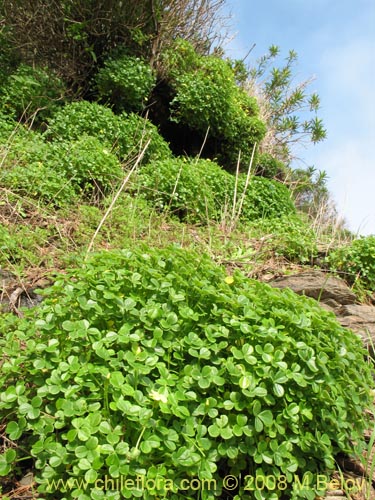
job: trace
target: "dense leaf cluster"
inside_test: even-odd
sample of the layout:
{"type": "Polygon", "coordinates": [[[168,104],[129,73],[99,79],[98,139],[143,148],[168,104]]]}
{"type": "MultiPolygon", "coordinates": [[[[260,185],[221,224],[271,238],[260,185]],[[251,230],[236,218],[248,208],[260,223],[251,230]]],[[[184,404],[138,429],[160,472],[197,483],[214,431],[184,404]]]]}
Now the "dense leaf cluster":
{"type": "Polygon", "coordinates": [[[351,244],[340,247],[330,252],[327,259],[331,269],[339,272],[345,280],[352,284],[356,284],[365,289],[371,292],[375,292],[375,236],[356,238],[351,244]]]}
{"type": "Polygon", "coordinates": [[[0,108],[13,117],[18,120],[26,121],[30,120],[33,123],[40,124],[50,116],[64,101],[66,90],[64,83],[53,73],[47,69],[37,68],[24,64],[20,64],[14,72],[12,72],[0,88],[0,108]]]}
{"type": "MultiPolygon", "coordinates": [[[[214,487],[205,491],[183,490],[183,499],[216,499],[225,493],[223,481],[225,474],[282,477],[287,485],[286,491],[264,490],[255,497],[275,499],[281,495],[315,498],[314,474],[332,469],[336,452],[352,450],[353,442],[360,448],[364,426],[364,411],[371,402],[371,378],[359,338],[341,327],[332,316],[311,300],[249,280],[239,273],[229,277],[206,257],[171,248],[161,251],[149,250],[109,252],[96,255],[79,268],[58,279],[39,310],[29,313],[24,320],[9,316],[1,317],[1,349],[4,355],[1,372],[0,415],[7,437],[18,445],[0,458],[0,474],[9,474],[18,461],[30,454],[38,472],[37,479],[44,498],[101,499],[104,493],[94,481],[105,476],[152,479],[159,478],[158,485],[145,491],[136,486],[108,493],[112,499],[141,497],[152,500],[168,493],[168,498],[180,500],[183,479],[215,479],[214,487]],[[83,479],[82,485],[66,492],[52,490],[50,480],[83,479]],[[310,475],[312,487],[305,492],[293,491],[294,476],[310,475]]],[[[243,483],[234,493],[236,499],[248,498],[243,483]]]]}
{"type": "Polygon", "coordinates": [[[117,111],[142,111],[153,88],[156,82],[156,79],[149,64],[134,56],[123,55],[122,57],[108,59],[100,70],[96,76],[96,84],[99,96],[101,100],[109,102],[117,111]]]}
{"type": "Polygon", "coordinates": [[[149,121],[133,113],[123,113],[116,115],[109,107],[86,101],[78,101],[66,105],[51,118],[45,136],[55,140],[76,140],[84,134],[96,137],[101,141],[109,145],[121,160],[132,157],[136,157],[148,140],[152,139],[144,157],[144,162],[148,162],[169,157],[171,153],[167,143],[159,134],[157,128],[149,121]]]}
{"type": "Polygon", "coordinates": [[[266,133],[266,127],[259,117],[256,99],[250,96],[237,85],[235,73],[229,61],[213,56],[199,56],[193,49],[191,45],[180,39],[174,47],[165,53],[166,78],[170,85],[174,94],[171,104],[171,119],[203,134],[207,133],[216,146],[219,162],[229,169],[235,167],[240,151],[242,156],[240,162],[243,167],[247,167],[250,161],[255,144],[260,142],[266,133]]]}
{"type": "Polygon", "coordinates": [[[192,222],[208,222],[213,219],[219,221],[233,214],[239,214],[238,218],[249,221],[261,218],[277,217],[295,213],[295,208],[290,195],[290,191],[282,184],[276,181],[259,177],[253,177],[249,180],[245,174],[240,174],[237,178],[225,171],[216,163],[208,160],[185,159],[173,158],[173,159],[155,162],[142,167],[138,175],[136,185],[140,190],[140,194],[153,202],[158,209],[176,214],[182,219],[192,222]]]}

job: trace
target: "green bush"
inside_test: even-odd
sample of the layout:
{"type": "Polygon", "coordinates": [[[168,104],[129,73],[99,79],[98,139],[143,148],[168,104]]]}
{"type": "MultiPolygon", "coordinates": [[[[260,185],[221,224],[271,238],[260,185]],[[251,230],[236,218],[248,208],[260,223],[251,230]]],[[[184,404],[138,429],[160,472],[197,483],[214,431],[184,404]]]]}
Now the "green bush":
{"type": "MultiPolygon", "coordinates": [[[[51,204],[55,206],[60,206],[71,203],[76,197],[75,191],[69,179],[61,169],[61,162],[65,160],[65,154],[58,155],[57,149],[44,141],[41,134],[28,130],[20,124],[11,136],[6,137],[6,141],[0,146],[0,153],[2,157],[2,168],[0,172],[0,184],[19,195],[33,198],[44,204],[51,204]]],[[[12,129],[14,124],[8,123],[12,129]]]]}
{"type": "Polygon", "coordinates": [[[253,234],[259,238],[263,238],[262,252],[275,256],[281,256],[292,262],[301,263],[307,263],[312,261],[313,257],[317,255],[317,237],[310,224],[298,215],[291,214],[275,218],[258,220],[253,229],[253,234]]]}
{"type": "Polygon", "coordinates": [[[206,257],[171,248],[161,251],[145,249],[97,254],[78,268],[57,279],[40,308],[26,313],[24,318],[0,316],[0,346],[3,356],[0,378],[0,417],[7,440],[14,442],[0,457],[0,474],[8,477],[26,461],[29,470],[32,461],[40,492],[45,499],[72,498],[86,499],[121,498],[212,500],[231,494],[238,500],[250,497],[245,489],[272,475],[278,486],[254,494],[256,499],[305,498],[313,500],[317,493],[316,473],[324,474],[334,470],[336,453],[361,451],[366,420],[365,411],[372,403],[372,379],[360,338],[339,325],[335,318],[312,300],[253,281],[238,273],[230,277],[206,257]],[[129,481],[108,492],[103,491],[103,480],[120,481],[124,476],[129,481]],[[223,481],[228,474],[241,485],[234,491],[226,490],[223,481]],[[208,480],[211,488],[195,488],[208,480]],[[297,479],[308,488],[301,492],[297,479]],[[62,486],[68,480],[67,492],[62,486]]]}
{"type": "Polygon", "coordinates": [[[108,142],[114,146],[117,140],[118,132],[118,120],[116,116],[109,107],[98,104],[83,100],[67,104],[55,114],[49,122],[48,128],[45,133],[45,137],[56,140],[77,140],[84,134],[96,137],[104,142],[108,142]]]}
{"type": "Polygon", "coordinates": [[[156,82],[156,79],[149,64],[146,63],[139,58],[132,56],[122,55],[121,57],[107,60],[96,76],[96,84],[99,96],[104,101],[109,101],[116,110],[121,111],[142,111],[153,88],[156,82]]]}
{"type": "Polygon", "coordinates": [[[29,129],[23,125],[18,123],[11,119],[9,121],[3,122],[5,125],[3,129],[4,133],[4,142],[0,146],[1,153],[3,158],[3,168],[5,169],[10,168],[15,165],[22,165],[26,167],[32,162],[45,160],[50,154],[51,149],[48,144],[44,141],[42,134],[38,132],[29,129]]]}
{"type": "Polygon", "coordinates": [[[39,161],[29,164],[27,168],[21,165],[17,165],[10,170],[5,171],[0,174],[0,180],[3,186],[20,195],[35,199],[44,204],[52,204],[53,206],[60,207],[72,203],[77,198],[77,194],[69,179],[64,173],[56,171],[53,165],[39,161]]]}
{"type": "Polygon", "coordinates": [[[149,138],[151,141],[145,153],[142,163],[144,164],[155,161],[170,158],[172,154],[168,144],[159,133],[157,127],[148,120],[140,116],[133,113],[129,114],[122,113],[118,118],[118,143],[120,152],[123,157],[136,157],[142,150],[149,138]]]}
{"type": "Polygon", "coordinates": [[[230,62],[213,56],[198,56],[187,42],[178,41],[173,50],[168,50],[164,56],[167,70],[167,80],[174,94],[174,98],[171,102],[171,119],[203,134],[209,131],[209,137],[215,140],[218,160],[227,168],[232,168],[236,165],[239,152],[241,151],[241,166],[246,168],[250,161],[254,144],[260,142],[266,133],[265,125],[258,116],[258,107],[256,99],[250,96],[236,84],[236,76],[230,62]]]}
{"type": "Polygon", "coordinates": [[[375,236],[370,236],[366,237],[362,237],[353,241],[350,245],[344,246],[330,252],[327,259],[330,269],[337,271],[349,284],[354,284],[371,292],[375,292],[375,236]]]}
{"type": "MultiPolygon", "coordinates": [[[[138,175],[137,186],[140,190],[141,195],[154,203],[156,208],[160,210],[169,210],[181,218],[192,222],[212,220],[221,220],[223,216],[232,214],[235,185],[235,177],[222,169],[219,165],[209,160],[202,160],[175,158],[174,159],[157,162],[142,167],[138,175]]],[[[252,177],[246,189],[246,174],[240,174],[238,178],[236,206],[238,210],[242,199],[242,210],[239,218],[248,221],[264,218],[278,217],[295,213],[295,208],[288,189],[282,184],[276,181],[258,177],[252,177]]]]}
{"type": "MultiPolygon", "coordinates": [[[[277,218],[290,215],[295,214],[296,210],[291,197],[291,193],[285,185],[277,181],[261,177],[252,177],[248,186],[244,199],[241,217],[245,220],[251,220],[271,218],[277,218]]],[[[245,173],[239,176],[238,188],[238,192],[241,193],[245,190],[246,180],[245,173]]]]}
{"type": "Polygon", "coordinates": [[[122,168],[116,156],[110,152],[110,148],[96,138],[85,135],[75,141],[45,142],[40,134],[28,132],[16,137],[10,144],[3,147],[5,158],[0,177],[2,183],[14,192],[37,199],[45,203],[51,203],[56,206],[62,206],[72,202],[78,195],[97,199],[108,193],[123,176],[122,168]]]}
{"type": "Polygon", "coordinates": [[[141,195],[154,203],[155,208],[162,211],[167,210],[177,215],[182,219],[192,222],[206,222],[210,220],[219,220],[225,209],[225,202],[229,205],[232,201],[233,196],[234,178],[215,163],[208,160],[195,160],[183,158],[176,158],[169,160],[155,162],[142,167],[138,174],[136,183],[141,195]]]}
{"type": "Polygon", "coordinates": [[[256,156],[256,166],[255,171],[256,175],[268,178],[285,178],[286,170],[286,165],[281,161],[274,157],[270,154],[266,153],[262,153],[256,156]]]}
{"type": "Polygon", "coordinates": [[[18,127],[18,123],[14,120],[8,115],[0,111],[0,139],[3,141],[7,140],[18,127]]]}
{"type": "Polygon", "coordinates": [[[78,140],[64,143],[60,143],[56,149],[58,155],[55,160],[56,164],[56,168],[60,168],[68,179],[70,179],[74,187],[87,197],[93,194],[99,198],[106,194],[122,179],[123,173],[120,163],[116,156],[110,152],[110,148],[95,137],[84,135],[78,140]],[[60,163],[59,167],[56,162],[60,163]]]}
{"type": "Polygon", "coordinates": [[[51,114],[62,104],[66,90],[62,81],[49,70],[40,68],[34,68],[25,64],[20,64],[18,68],[8,78],[6,82],[2,87],[0,95],[0,106],[3,111],[9,114],[18,120],[26,121],[30,119],[35,124],[39,124],[48,119],[51,114]]]}
{"type": "Polygon", "coordinates": [[[99,104],[82,100],[67,105],[54,115],[46,132],[46,137],[56,140],[77,140],[84,134],[96,137],[100,140],[111,145],[113,150],[121,160],[130,156],[135,156],[143,147],[149,138],[151,142],[144,157],[144,163],[172,155],[168,145],[159,134],[156,127],[149,121],[134,114],[128,114],[115,115],[109,108],[99,104]]]}

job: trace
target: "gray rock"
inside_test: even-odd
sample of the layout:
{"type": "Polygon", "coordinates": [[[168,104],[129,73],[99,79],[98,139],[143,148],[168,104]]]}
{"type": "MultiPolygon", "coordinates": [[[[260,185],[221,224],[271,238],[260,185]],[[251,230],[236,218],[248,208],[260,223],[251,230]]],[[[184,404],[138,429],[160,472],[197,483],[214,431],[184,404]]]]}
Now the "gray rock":
{"type": "Polygon", "coordinates": [[[281,277],[270,283],[272,287],[283,288],[289,288],[299,295],[305,295],[318,300],[323,308],[334,313],[341,325],[352,330],[361,337],[366,347],[375,355],[375,306],[356,304],[356,297],[344,281],[321,271],[312,270],[303,273],[281,277]]]}
{"type": "Polygon", "coordinates": [[[351,304],[342,306],[334,311],[341,325],[352,330],[361,336],[365,344],[373,350],[375,342],[375,307],[369,305],[351,304]]]}
{"type": "Polygon", "coordinates": [[[340,305],[353,304],[356,300],[356,295],[350,289],[344,281],[321,271],[311,270],[297,274],[284,276],[273,281],[269,285],[279,288],[291,288],[295,293],[308,296],[325,303],[331,307],[336,307],[340,305]]]}
{"type": "Polygon", "coordinates": [[[10,272],[6,270],[0,269],[0,291],[4,291],[10,284],[16,280],[16,277],[10,272]]]}

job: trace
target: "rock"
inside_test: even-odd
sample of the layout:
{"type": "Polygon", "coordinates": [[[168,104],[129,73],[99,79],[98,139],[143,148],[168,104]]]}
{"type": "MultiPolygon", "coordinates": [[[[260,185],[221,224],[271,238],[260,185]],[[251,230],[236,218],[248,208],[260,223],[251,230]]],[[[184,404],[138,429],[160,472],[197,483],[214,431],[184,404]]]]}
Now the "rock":
{"type": "Polygon", "coordinates": [[[4,291],[12,282],[16,281],[16,277],[10,272],[5,270],[0,269],[0,291],[4,291]]]}
{"type": "MultiPolygon", "coordinates": [[[[18,312],[19,308],[31,308],[36,306],[42,302],[43,297],[35,292],[33,288],[25,284],[20,285],[19,279],[9,271],[0,269],[0,312],[10,312],[8,311],[18,312]]],[[[42,288],[39,285],[38,288],[42,288]]]]}
{"type": "Polygon", "coordinates": [[[344,305],[334,311],[341,325],[352,330],[360,335],[366,345],[374,351],[375,337],[375,307],[368,305],[351,304],[349,305],[344,305]]]}
{"type": "Polygon", "coordinates": [[[295,293],[308,296],[325,303],[329,306],[334,308],[340,305],[353,304],[356,300],[356,296],[342,279],[334,277],[321,271],[313,270],[297,274],[284,276],[273,281],[269,285],[279,288],[291,288],[295,293]]]}

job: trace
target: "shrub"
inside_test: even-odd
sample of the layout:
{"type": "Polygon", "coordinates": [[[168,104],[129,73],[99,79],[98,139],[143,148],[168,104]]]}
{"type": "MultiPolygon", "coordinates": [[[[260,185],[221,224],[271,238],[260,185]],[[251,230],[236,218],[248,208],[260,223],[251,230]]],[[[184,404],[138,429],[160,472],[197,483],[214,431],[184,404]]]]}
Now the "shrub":
{"type": "Polygon", "coordinates": [[[159,133],[157,127],[148,120],[132,113],[128,114],[122,113],[118,119],[119,128],[118,137],[118,143],[120,152],[123,157],[129,156],[134,157],[142,150],[149,138],[151,141],[145,153],[142,163],[144,164],[155,161],[170,158],[172,154],[168,144],[159,133]]]}
{"type": "MultiPolygon", "coordinates": [[[[137,185],[143,196],[154,202],[157,209],[164,210],[170,210],[181,218],[192,222],[212,220],[220,220],[224,215],[232,212],[235,183],[235,177],[222,169],[219,165],[209,160],[191,160],[174,158],[174,159],[153,163],[145,166],[139,172],[137,185]]],[[[237,209],[244,192],[240,219],[249,221],[261,218],[272,218],[295,213],[295,208],[288,189],[282,184],[276,181],[257,177],[252,177],[246,190],[246,176],[242,174],[238,176],[237,197],[237,209]]]]}
{"type": "MultiPolygon", "coordinates": [[[[252,177],[249,184],[244,201],[241,217],[245,220],[252,220],[268,218],[277,218],[288,215],[295,214],[296,210],[291,197],[291,193],[285,185],[277,181],[261,177],[252,177]]],[[[239,178],[238,189],[240,193],[244,191],[246,182],[246,177],[243,173],[239,178]]]]}
{"type": "Polygon", "coordinates": [[[97,137],[100,140],[111,143],[113,146],[116,142],[118,133],[118,127],[117,118],[114,114],[111,109],[99,104],[83,100],[67,104],[57,112],[53,116],[49,123],[48,128],[45,134],[47,138],[62,140],[77,140],[84,134],[97,137]]]}
{"type": "Polygon", "coordinates": [[[20,195],[36,199],[42,203],[52,204],[56,206],[61,206],[72,202],[76,197],[76,193],[69,179],[61,169],[61,163],[65,158],[65,154],[59,156],[56,148],[45,142],[41,134],[28,130],[19,124],[14,134],[5,138],[9,140],[0,146],[0,153],[2,157],[2,168],[0,172],[0,181],[3,186],[20,195]]]}
{"type": "Polygon", "coordinates": [[[0,138],[2,141],[7,140],[18,127],[18,123],[14,120],[8,115],[0,111],[0,138]]]}
{"type": "Polygon", "coordinates": [[[218,161],[230,170],[236,165],[240,150],[242,154],[241,165],[246,168],[249,164],[254,144],[260,142],[266,133],[265,125],[258,116],[258,107],[256,99],[247,95],[236,83],[236,76],[230,62],[213,56],[198,56],[186,42],[176,42],[175,50],[169,50],[165,55],[165,64],[168,71],[167,80],[175,95],[171,103],[171,119],[203,134],[209,131],[208,137],[216,144],[218,161]]]}
{"type": "Polygon", "coordinates": [[[96,84],[99,96],[102,100],[110,102],[117,111],[142,111],[150,94],[152,89],[156,83],[156,79],[149,65],[137,57],[132,56],[122,55],[121,57],[107,60],[99,71],[96,77],[96,84]]]}
{"type": "Polygon", "coordinates": [[[98,197],[107,194],[114,185],[122,176],[122,168],[117,158],[110,151],[110,146],[106,147],[105,143],[100,142],[97,138],[84,135],[76,141],[55,142],[51,143],[45,142],[40,134],[34,133],[23,133],[13,140],[5,154],[4,167],[0,175],[1,181],[10,189],[17,193],[35,198],[45,203],[51,203],[58,207],[71,202],[78,195],[82,195],[87,198],[98,197]]]}
{"type": "Polygon", "coordinates": [[[256,158],[256,167],[255,171],[256,175],[268,178],[285,178],[286,170],[287,172],[286,166],[283,162],[274,157],[270,154],[266,153],[260,153],[256,158]]]}
{"type": "Polygon", "coordinates": [[[248,116],[243,112],[237,110],[230,119],[230,128],[227,133],[227,135],[223,138],[218,158],[220,162],[231,170],[234,170],[234,166],[238,164],[239,153],[241,153],[240,158],[240,167],[242,171],[247,170],[250,164],[254,148],[256,148],[256,144],[260,143],[267,129],[261,119],[255,116],[248,116]]]}
{"type": "Polygon", "coordinates": [[[116,156],[110,152],[110,148],[96,138],[97,137],[84,136],[76,141],[61,143],[57,149],[58,153],[58,157],[54,161],[60,162],[60,168],[71,181],[74,186],[87,197],[93,195],[101,197],[109,192],[114,185],[119,182],[123,174],[121,166],[116,156]]]}
{"type": "Polygon", "coordinates": [[[54,165],[47,164],[40,161],[29,164],[27,168],[21,165],[17,165],[10,170],[2,172],[0,176],[1,183],[6,187],[15,193],[35,199],[45,204],[52,204],[53,206],[60,207],[71,203],[76,199],[77,194],[70,181],[63,173],[55,170],[54,165]]]}
{"type": "Polygon", "coordinates": [[[356,284],[360,287],[372,292],[375,292],[375,236],[370,236],[366,237],[362,237],[353,241],[350,245],[344,246],[330,252],[327,259],[330,268],[340,273],[343,278],[350,284],[356,284]]]}
{"type": "Polygon", "coordinates": [[[114,114],[111,109],[99,104],[86,101],[79,101],[65,106],[58,112],[53,117],[46,132],[46,137],[61,140],[77,140],[84,134],[96,137],[100,140],[111,145],[113,150],[121,160],[129,156],[135,155],[142,149],[140,145],[145,145],[148,139],[152,139],[144,158],[144,162],[167,157],[171,155],[168,145],[159,134],[156,127],[147,120],[133,114],[128,115],[124,113],[119,116],[114,114]]]}
{"type": "Polygon", "coordinates": [[[0,105],[3,111],[11,115],[18,120],[21,119],[24,121],[31,119],[33,123],[39,124],[47,119],[57,108],[64,101],[65,87],[61,80],[48,69],[35,68],[21,63],[17,70],[9,76],[7,82],[3,85],[0,98],[0,105]]]}
{"type": "Polygon", "coordinates": [[[263,252],[278,256],[282,256],[290,261],[298,263],[306,263],[311,262],[313,257],[317,255],[317,237],[310,224],[298,215],[289,214],[276,218],[258,220],[253,230],[258,237],[263,237],[264,245],[262,246],[263,252]]]}
{"type": "Polygon", "coordinates": [[[182,219],[192,222],[207,222],[207,220],[218,220],[225,209],[225,203],[231,204],[233,194],[226,193],[233,193],[234,179],[231,175],[222,170],[217,164],[208,160],[190,160],[183,158],[175,158],[170,160],[161,161],[149,164],[141,168],[137,178],[137,186],[140,190],[140,194],[153,202],[155,207],[160,210],[168,210],[177,215],[182,219]]]}
{"type": "Polygon", "coordinates": [[[228,117],[231,112],[232,101],[234,92],[237,92],[234,81],[231,67],[224,61],[218,58],[203,58],[198,70],[180,74],[176,79],[175,86],[177,93],[171,104],[173,108],[173,112],[172,116],[175,121],[184,123],[195,129],[205,133],[208,127],[211,127],[211,132],[215,137],[223,133],[228,125],[228,117]]]}
{"type": "Polygon", "coordinates": [[[246,488],[271,475],[281,488],[264,489],[256,498],[302,497],[296,479],[308,486],[306,497],[313,500],[317,493],[315,473],[327,473],[334,468],[334,456],[340,452],[360,452],[367,423],[364,410],[372,403],[370,370],[359,338],[339,325],[334,317],[312,300],[250,280],[239,273],[229,277],[206,257],[171,248],[162,251],[150,250],[108,252],[96,255],[80,267],[59,278],[38,310],[27,312],[23,320],[6,315],[0,318],[2,336],[0,342],[3,357],[1,375],[0,414],[8,444],[14,442],[0,458],[0,474],[7,475],[32,457],[40,492],[45,499],[68,498],[103,499],[103,480],[133,479],[110,493],[112,499],[140,497],[151,500],[167,496],[173,500],[222,498],[226,492],[223,478],[230,473],[241,486],[231,493],[238,499],[248,498],[246,488]],[[61,480],[73,485],[69,492],[57,491],[61,480]],[[195,490],[196,485],[212,479],[210,489],[195,490]]]}
{"type": "Polygon", "coordinates": [[[0,147],[3,158],[3,168],[7,169],[17,164],[27,167],[29,163],[37,161],[42,161],[48,157],[51,149],[48,144],[44,141],[43,136],[39,133],[29,129],[11,119],[8,120],[10,121],[4,122],[4,142],[0,147]]]}

